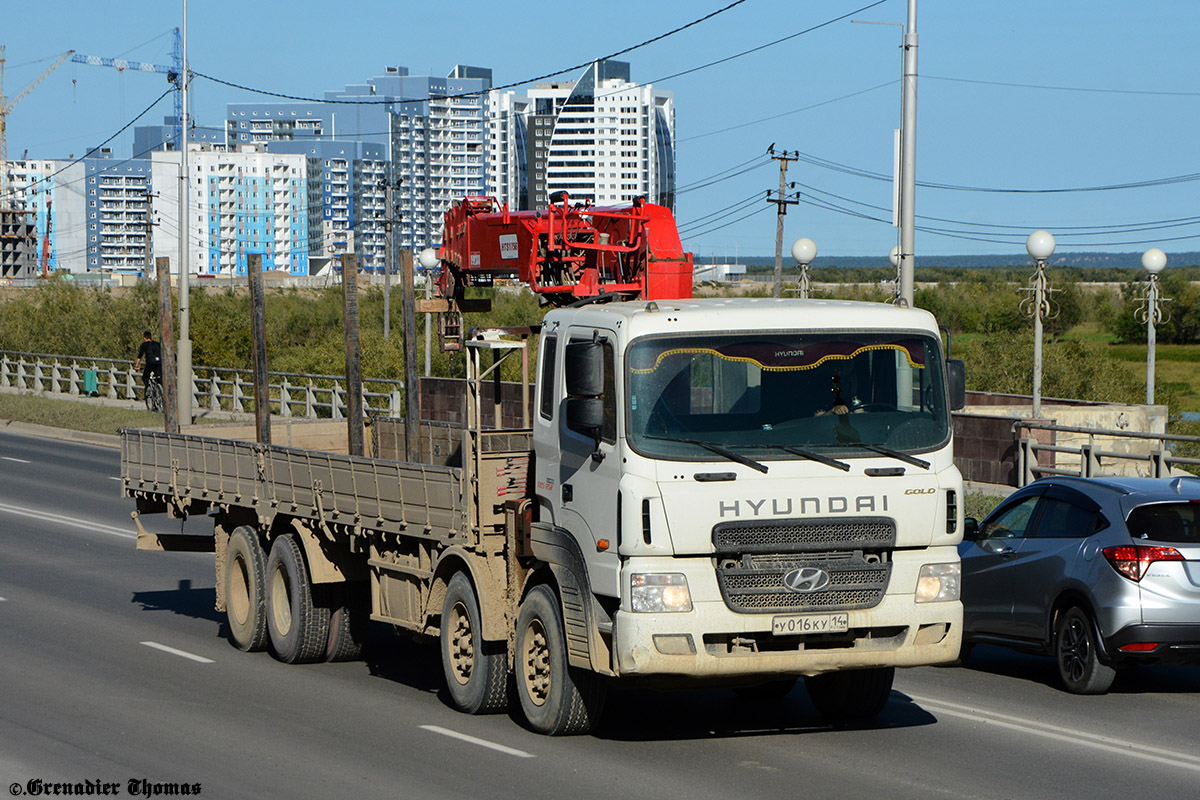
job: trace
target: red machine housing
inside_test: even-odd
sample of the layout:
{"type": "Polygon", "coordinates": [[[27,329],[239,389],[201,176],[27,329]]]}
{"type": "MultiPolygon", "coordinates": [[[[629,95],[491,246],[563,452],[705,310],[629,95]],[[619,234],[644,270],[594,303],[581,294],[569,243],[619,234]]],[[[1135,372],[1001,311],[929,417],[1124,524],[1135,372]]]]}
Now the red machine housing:
{"type": "Polygon", "coordinates": [[[680,299],[692,297],[693,254],[684,252],[673,216],[668,208],[638,200],[628,207],[596,207],[580,204],[571,206],[565,193],[555,193],[547,210],[511,212],[491,197],[466,197],[446,212],[440,256],[443,268],[440,286],[443,296],[460,296],[463,285],[490,284],[497,278],[514,277],[558,305],[611,292],[632,299],[680,299]]]}

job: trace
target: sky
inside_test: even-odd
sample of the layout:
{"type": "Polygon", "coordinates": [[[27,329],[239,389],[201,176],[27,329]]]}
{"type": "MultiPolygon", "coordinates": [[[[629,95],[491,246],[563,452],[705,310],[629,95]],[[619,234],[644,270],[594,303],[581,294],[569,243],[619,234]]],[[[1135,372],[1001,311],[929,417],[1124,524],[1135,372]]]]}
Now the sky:
{"type": "MultiPolygon", "coordinates": [[[[558,79],[578,77],[577,65],[668,35],[624,54],[634,81],[673,91],[676,105],[678,221],[687,250],[730,258],[775,255],[776,216],[766,192],[778,190],[779,167],[766,150],[799,152],[785,176],[799,202],[788,209],[783,240],[785,264],[794,239],[811,237],[821,255],[878,256],[882,267],[898,238],[892,219],[893,131],[901,125],[901,26],[851,22],[905,23],[909,0],[741,0],[672,0],[610,0],[602,4],[459,0],[454,3],[354,0],[333,4],[302,0],[190,0],[187,11],[188,58],[193,72],[255,89],[309,97],[384,73],[385,66],[407,66],[411,73],[444,76],[457,64],[490,67],[497,87],[564,71],[558,79]],[[719,10],[708,20],[674,31],[719,10]]],[[[1200,4],[1193,0],[918,0],[918,34],[916,255],[1022,253],[1027,234],[1041,228],[1055,233],[1059,251],[1138,252],[1157,246],[1169,253],[1200,249],[1200,46],[1200,4]]],[[[172,28],[183,25],[183,0],[77,2],[4,0],[5,94],[12,98],[68,49],[83,54],[171,64],[172,28]]],[[[9,158],[77,158],[128,125],[166,90],[165,76],[67,62],[46,77],[8,116],[9,158]]],[[[270,99],[196,76],[189,87],[196,124],[221,126],[227,103],[270,99]]],[[[158,124],[172,109],[169,94],[135,124],[158,124]]],[[[111,143],[118,158],[131,156],[132,134],[128,130],[111,143]]]]}

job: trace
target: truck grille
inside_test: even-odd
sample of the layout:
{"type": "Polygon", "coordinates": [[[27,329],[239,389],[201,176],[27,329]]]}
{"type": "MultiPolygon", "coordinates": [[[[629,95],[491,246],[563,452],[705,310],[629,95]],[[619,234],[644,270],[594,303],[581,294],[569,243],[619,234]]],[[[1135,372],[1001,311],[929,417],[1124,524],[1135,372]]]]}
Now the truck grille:
{"type": "Polygon", "coordinates": [[[776,520],[753,523],[718,523],[713,529],[713,543],[718,554],[731,553],[810,552],[815,551],[891,548],[895,541],[895,525],[893,520],[885,518],[825,519],[804,519],[776,520]]]}
{"type": "Polygon", "coordinates": [[[776,612],[797,613],[871,608],[878,604],[886,591],[891,573],[890,550],[895,541],[895,523],[888,518],[782,520],[757,523],[721,523],[713,528],[718,583],[727,606],[734,611],[748,613],[776,612]],[[829,576],[828,585],[814,591],[798,592],[787,588],[783,579],[790,571],[805,567],[818,567],[829,576]]]}

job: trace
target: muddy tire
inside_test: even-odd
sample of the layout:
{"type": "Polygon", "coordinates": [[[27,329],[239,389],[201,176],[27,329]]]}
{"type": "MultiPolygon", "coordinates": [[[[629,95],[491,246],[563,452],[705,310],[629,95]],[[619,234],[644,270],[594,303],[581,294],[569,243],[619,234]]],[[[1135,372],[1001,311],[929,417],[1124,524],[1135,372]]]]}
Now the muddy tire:
{"type": "Polygon", "coordinates": [[[895,672],[893,667],[831,672],[805,678],[805,685],[811,700],[819,713],[826,718],[836,721],[860,721],[875,718],[883,709],[889,700],[895,672]]]}
{"type": "Polygon", "coordinates": [[[507,654],[504,643],[483,641],[482,624],[478,600],[471,582],[464,573],[460,572],[451,577],[444,600],[440,630],[440,644],[444,677],[452,704],[458,709],[468,714],[483,714],[501,712],[508,709],[507,654]]]}
{"type": "Polygon", "coordinates": [[[562,617],[558,599],[549,587],[541,585],[533,588],[523,602],[518,617],[516,633],[515,680],[518,695],[524,716],[533,730],[546,735],[571,735],[588,733],[598,721],[602,712],[607,688],[606,683],[594,673],[569,667],[562,617]]]}
{"type": "Polygon", "coordinates": [[[278,659],[289,664],[310,663],[324,658],[329,635],[330,610],[314,602],[313,589],[301,546],[293,533],[276,537],[269,556],[266,573],[267,617],[269,636],[273,652],[278,659]]]}
{"type": "Polygon", "coordinates": [[[354,661],[361,658],[367,635],[370,617],[368,590],[362,582],[333,585],[329,587],[330,607],[329,632],[325,651],[324,660],[330,662],[354,661]]]}
{"type": "Polygon", "coordinates": [[[267,558],[255,529],[244,525],[235,529],[229,538],[226,559],[224,584],[225,592],[225,606],[231,641],[238,649],[249,652],[265,650],[268,637],[266,616],[265,581],[267,558]]]}

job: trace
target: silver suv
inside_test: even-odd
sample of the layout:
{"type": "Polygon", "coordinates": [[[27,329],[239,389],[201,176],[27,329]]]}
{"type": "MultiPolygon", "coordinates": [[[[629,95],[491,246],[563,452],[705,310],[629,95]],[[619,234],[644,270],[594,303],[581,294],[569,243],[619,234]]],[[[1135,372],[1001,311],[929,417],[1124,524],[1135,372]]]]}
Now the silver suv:
{"type": "Polygon", "coordinates": [[[1083,695],[1107,692],[1120,666],[1131,663],[1164,664],[1200,664],[1200,479],[1094,478],[1053,477],[1042,479],[1013,493],[980,524],[968,517],[962,545],[962,599],[964,607],[964,660],[975,643],[995,644],[1054,655],[1066,690],[1083,695]]]}

